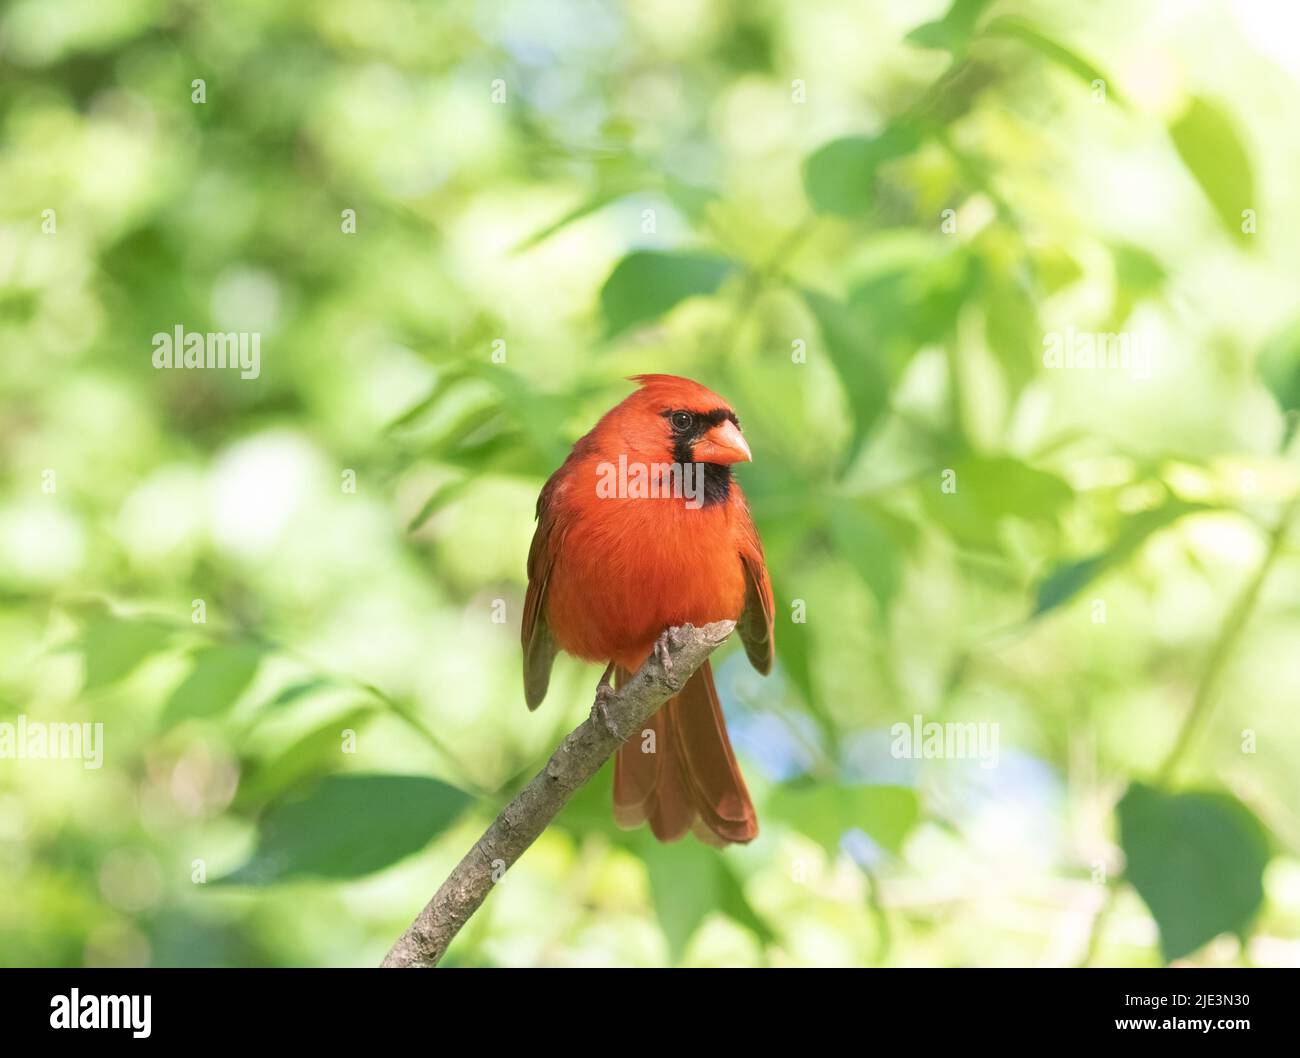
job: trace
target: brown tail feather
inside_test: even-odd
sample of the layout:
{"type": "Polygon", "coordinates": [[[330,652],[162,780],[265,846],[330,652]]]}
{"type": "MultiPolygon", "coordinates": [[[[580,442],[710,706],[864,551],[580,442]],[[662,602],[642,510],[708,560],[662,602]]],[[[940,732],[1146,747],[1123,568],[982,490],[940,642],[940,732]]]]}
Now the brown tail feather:
{"type": "Polygon", "coordinates": [[[693,799],[701,818],[713,832],[726,841],[745,843],[757,835],[756,815],[727,734],[724,717],[712,676],[710,664],[706,661],[688,682],[681,693],[669,703],[671,711],[670,733],[676,735],[678,752],[694,793],[693,799]]]}
{"type": "MultiPolygon", "coordinates": [[[[653,732],[653,742],[656,747],[662,742],[662,727],[663,713],[662,708],[648,720],[641,731],[635,733],[616,751],[613,791],[614,814],[617,825],[630,830],[646,822],[658,780],[660,758],[657,753],[643,753],[642,748],[645,742],[645,731],[653,732]]],[[[613,682],[615,688],[621,688],[630,678],[630,672],[616,665],[613,682]]]]}
{"type": "MultiPolygon", "coordinates": [[[[746,843],[755,837],[758,829],[755,812],[728,738],[710,667],[707,661],[690,679],[680,694],[669,700],[645,727],[654,732],[654,753],[643,752],[645,741],[642,731],[633,735],[616,753],[614,787],[614,814],[620,826],[633,827],[647,821],[659,841],[676,841],[690,829],[709,844],[746,843]]],[[[615,675],[616,686],[621,686],[629,674],[618,668],[615,675]]]]}
{"type": "MultiPolygon", "coordinates": [[[[671,752],[664,753],[661,749],[657,785],[649,803],[648,822],[654,835],[660,842],[673,842],[682,838],[690,829],[696,817],[696,811],[687,777],[683,773],[680,756],[671,752]]],[[[664,729],[663,736],[671,741],[670,731],[664,729]]]]}

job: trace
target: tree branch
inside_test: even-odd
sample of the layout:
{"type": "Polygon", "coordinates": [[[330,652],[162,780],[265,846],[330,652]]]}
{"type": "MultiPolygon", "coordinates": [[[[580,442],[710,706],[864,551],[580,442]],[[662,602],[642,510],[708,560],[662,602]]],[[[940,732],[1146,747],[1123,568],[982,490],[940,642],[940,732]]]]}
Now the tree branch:
{"type": "Polygon", "coordinates": [[[679,692],[712,651],[729,637],[736,622],[720,621],[697,628],[687,625],[664,632],[651,655],[628,683],[615,693],[598,692],[589,717],[565,738],[542,771],[506,806],[391,949],[381,964],[385,967],[435,967],[458,932],[485,900],[491,889],[543,831],[576,790],[589,781],[609,757],[657,711],[666,700],[679,692]]]}

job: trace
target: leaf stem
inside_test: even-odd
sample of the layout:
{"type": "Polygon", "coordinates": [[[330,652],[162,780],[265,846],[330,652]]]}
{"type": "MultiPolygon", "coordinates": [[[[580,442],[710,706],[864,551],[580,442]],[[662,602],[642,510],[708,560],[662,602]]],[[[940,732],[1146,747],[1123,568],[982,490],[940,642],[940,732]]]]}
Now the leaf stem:
{"type": "MultiPolygon", "coordinates": [[[[1280,555],[1284,552],[1286,538],[1300,510],[1300,493],[1288,501],[1270,535],[1268,547],[1253,575],[1241,592],[1226,616],[1211,650],[1188,712],[1174,744],[1157,773],[1157,785],[1168,786],[1214,703],[1213,691],[1258,602],[1264,583],[1280,555]]],[[[1106,921],[1124,880],[1116,878],[1094,920],[1087,947],[1080,965],[1087,966],[1097,953],[1106,921]]]]}
{"type": "Polygon", "coordinates": [[[1157,780],[1160,785],[1166,785],[1181,762],[1209,712],[1214,700],[1213,694],[1224,669],[1252,614],[1269,573],[1283,550],[1287,535],[1300,509],[1300,494],[1288,502],[1270,536],[1268,547],[1254,574],[1240,594],[1226,616],[1212,648],[1192,703],[1174,745],[1158,771],[1157,780]]]}

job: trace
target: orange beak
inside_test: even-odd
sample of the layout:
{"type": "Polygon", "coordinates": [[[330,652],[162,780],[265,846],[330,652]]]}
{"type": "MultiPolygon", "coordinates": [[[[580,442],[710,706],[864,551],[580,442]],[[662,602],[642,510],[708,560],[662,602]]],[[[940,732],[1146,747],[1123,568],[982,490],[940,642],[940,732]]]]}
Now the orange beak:
{"type": "Polygon", "coordinates": [[[693,448],[693,459],[698,462],[727,465],[742,462],[750,462],[752,458],[751,452],[738,427],[729,420],[725,420],[717,426],[712,428],[697,441],[693,448]]]}

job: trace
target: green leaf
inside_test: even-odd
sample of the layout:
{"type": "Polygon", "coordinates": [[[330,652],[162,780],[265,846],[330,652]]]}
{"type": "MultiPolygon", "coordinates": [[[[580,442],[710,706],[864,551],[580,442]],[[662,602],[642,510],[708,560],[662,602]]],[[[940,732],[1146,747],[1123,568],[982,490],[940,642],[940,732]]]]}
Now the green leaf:
{"type": "Polygon", "coordinates": [[[1258,361],[1258,369],[1262,380],[1274,397],[1283,413],[1292,413],[1300,411],[1300,319],[1297,319],[1267,342],[1261,351],[1258,361]]]}
{"type": "Polygon", "coordinates": [[[778,625],[776,659],[778,670],[789,682],[807,708],[807,712],[817,725],[824,743],[828,745],[837,745],[839,735],[834,719],[827,711],[820,691],[812,675],[811,659],[812,641],[811,625],[806,621],[798,623],[788,620],[778,625]]]}
{"type": "Polygon", "coordinates": [[[1226,792],[1191,792],[1172,794],[1134,782],[1117,808],[1121,843],[1126,859],[1125,875],[1148,906],[1159,928],[1162,951],[1167,962],[1190,954],[1221,933],[1230,931],[1243,936],[1263,900],[1262,874],[1270,858],[1268,832],[1244,804],[1226,792]]]}
{"type": "Polygon", "coordinates": [[[1046,295],[1054,294],[1076,282],[1085,275],[1076,257],[1064,247],[1052,244],[1035,248],[1033,252],[1033,270],[1037,280],[1046,295]]]}
{"type": "MultiPolygon", "coordinates": [[[[906,300],[904,321],[915,346],[937,343],[954,332],[962,309],[976,292],[979,271],[974,259],[966,253],[950,253],[942,256],[916,275],[910,276],[904,285],[906,300]]],[[[863,295],[863,290],[859,287],[851,297],[856,307],[863,295]]]]}
{"type": "Polygon", "coordinates": [[[242,768],[235,804],[242,810],[261,804],[313,776],[331,772],[341,761],[343,730],[359,728],[378,711],[372,705],[361,705],[353,708],[311,730],[282,752],[268,760],[251,761],[242,768]]]}
{"type": "Polygon", "coordinates": [[[1111,246],[1117,281],[1115,285],[1110,317],[1109,329],[1122,330],[1137,303],[1144,299],[1159,296],[1167,278],[1167,272],[1160,260],[1141,247],[1127,243],[1118,243],[1111,246]]]}
{"type": "Polygon", "coordinates": [[[1017,393],[1033,379],[1041,364],[1043,330],[1039,318],[1037,305],[1027,284],[1015,270],[982,258],[976,270],[981,285],[979,291],[983,296],[986,343],[1000,365],[1013,393],[1017,393]]]}
{"type": "Polygon", "coordinates": [[[736,262],[724,257],[705,253],[634,251],[620,260],[604,284],[600,296],[608,337],[612,337],[632,327],[659,317],[688,297],[712,294],[729,277],[737,271],[736,262]]]}
{"type": "Polygon", "coordinates": [[[436,780],[419,776],[363,774],[331,774],[302,796],[278,803],[260,821],[256,849],[248,862],[220,881],[238,884],[263,885],[294,877],[309,876],[338,879],[359,877],[380,870],[416,852],[455,821],[472,800],[466,793],[436,780]]]}
{"type": "Polygon", "coordinates": [[[500,402],[493,400],[487,403],[469,407],[457,414],[437,436],[430,440],[426,449],[427,453],[444,461],[448,460],[458,451],[463,451],[479,441],[509,428],[508,418],[500,402]]]}
{"type": "Polygon", "coordinates": [[[163,724],[171,725],[185,719],[213,716],[231,707],[252,681],[263,656],[262,648],[244,644],[224,644],[202,648],[194,654],[194,666],[188,675],[176,688],[163,710],[163,724]]]}
{"type": "Polygon", "coordinates": [[[408,523],[406,531],[412,533],[418,531],[428,520],[449,503],[454,501],[471,488],[476,479],[470,475],[444,483],[434,491],[408,523]]]}
{"type": "Polygon", "coordinates": [[[957,52],[963,49],[968,42],[979,18],[993,0],[954,0],[946,14],[940,19],[925,23],[913,29],[904,38],[907,42],[922,48],[943,49],[957,52]]]}
{"type": "Polygon", "coordinates": [[[1060,564],[1039,584],[1033,616],[1039,616],[1068,601],[1099,576],[1130,558],[1148,538],[1188,514],[1207,509],[1205,505],[1177,500],[1171,500],[1160,507],[1136,513],[1126,519],[1110,545],[1096,554],[1060,564]]]}
{"type": "Polygon", "coordinates": [[[881,165],[911,153],[920,145],[923,135],[920,125],[910,121],[900,121],[890,124],[876,137],[845,137],[825,144],[808,157],[805,164],[804,183],[809,200],[816,211],[858,218],[865,216],[874,207],[877,171],[881,165]]]}
{"type": "MultiPolygon", "coordinates": [[[[615,202],[630,195],[657,189],[660,183],[652,174],[638,172],[622,175],[612,180],[552,222],[520,241],[511,252],[517,254],[527,251],[545,241],[566,227],[598,212],[615,202]]],[[[662,178],[662,192],[669,202],[691,222],[698,222],[703,216],[706,206],[718,197],[717,189],[688,183],[670,175],[662,178]]]]}
{"type": "Polygon", "coordinates": [[[545,241],[565,227],[599,211],[620,198],[638,189],[637,186],[628,186],[600,190],[539,230],[521,240],[512,250],[512,255],[525,252],[545,241]]]}
{"type": "Polygon", "coordinates": [[[731,860],[717,850],[712,850],[719,869],[719,910],[734,921],[754,934],[762,944],[767,944],[776,940],[776,935],[768,924],[753,908],[745,893],[742,880],[735,872],[731,860]]]}
{"type": "Polygon", "coordinates": [[[652,900],[658,922],[668,942],[671,959],[675,963],[679,961],[692,935],[708,914],[716,909],[720,901],[717,867],[713,860],[718,855],[692,839],[671,844],[647,842],[643,845],[643,856],[650,882],[652,900]]]}
{"type": "Polygon", "coordinates": [[[597,392],[600,387],[589,381],[580,381],[568,386],[561,392],[542,392],[527,379],[504,367],[481,364],[476,369],[477,375],[495,390],[502,408],[523,433],[523,444],[511,437],[511,449],[516,452],[523,451],[530,454],[532,467],[526,472],[545,477],[569,454],[569,445],[563,441],[564,425],[571,415],[574,404],[597,392]]]}
{"type": "Polygon", "coordinates": [[[1148,294],[1159,289],[1167,279],[1167,270],[1161,261],[1146,249],[1131,243],[1119,242],[1110,245],[1119,285],[1140,294],[1148,294]]]}
{"type": "Polygon", "coordinates": [[[916,792],[908,787],[885,785],[870,786],[798,785],[791,784],[776,788],[768,799],[767,813],[820,844],[832,858],[837,855],[843,834],[854,829],[862,830],[881,846],[896,855],[901,849],[903,842],[919,819],[920,807],[916,792]]]}
{"type": "Polygon", "coordinates": [[[804,297],[821,331],[827,352],[845,393],[852,417],[852,431],[850,443],[842,461],[843,467],[851,464],[862,444],[888,405],[888,379],[876,359],[868,326],[852,308],[812,290],[804,290],[804,297]]]}
{"type": "Polygon", "coordinates": [[[849,306],[857,318],[880,340],[902,339],[909,347],[909,352],[938,341],[950,333],[955,325],[961,309],[975,291],[974,285],[980,274],[975,259],[965,252],[951,252],[934,258],[925,265],[885,271],[854,286],[848,297],[849,306]]]}
{"type": "Polygon", "coordinates": [[[1035,603],[1034,615],[1038,616],[1065,603],[1100,575],[1102,571],[1116,563],[1108,551],[1089,557],[1060,564],[1040,583],[1035,603]]]}
{"type": "Polygon", "coordinates": [[[933,518],[961,542],[984,550],[1000,550],[998,527],[1005,517],[1015,517],[1038,523],[1053,521],[1074,495],[1067,482],[1054,474],[1037,469],[1009,456],[984,457],[969,455],[945,469],[954,471],[955,492],[944,492],[940,475],[922,485],[923,503],[933,518]]]}
{"type": "Polygon", "coordinates": [[[325,676],[314,676],[287,685],[261,707],[264,710],[272,710],[282,707],[327,687],[334,687],[339,685],[339,681],[333,677],[325,676]]]}
{"type": "Polygon", "coordinates": [[[863,347],[872,350],[873,359],[890,378],[898,378],[914,356],[922,347],[940,342],[953,333],[962,308],[978,296],[977,284],[979,272],[975,259],[965,250],[930,257],[925,263],[886,269],[854,285],[847,299],[853,327],[852,338],[863,347]]]}
{"type": "Polygon", "coordinates": [[[467,368],[442,368],[436,381],[428,393],[386,424],[383,429],[385,433],[396,432],[417,423],[437,407],[452,391],[456,389],[471,376],[467,368]]]}
{"type": "Polygon", "coordinates": [[[665,193],[674,207],[693,223],[697,223],[702,219],[709,204],[719,198],[719,192],[714,187],[692,184],[668,175],[665,180],[665,193]]]}
{"type": "Polygon", "coordinates": [[[85,659],[85,690],[90,691],[115,682],[124,677],[149,655],[160,651],[167,646],[174,632],[170,626],[154,621],[103,617],[88,624],[82,634],[80,644],[85,659]]]}
{"type": "Polygon", "coordinates": [[[788,618],[792,611],[787,601],[798,596],[788,593],[782,574],[776,572],[773,576],[774,595],[777,601],[776,648],[776,660],[779,670],[793,685],[824,733],[829,737],[834,731],[833,722],[825,711],[812,676],[811,653],[812,645],[810,627],[806,620],[798,623],[788,618]]]}
{"type": "Polygon", "coordinates": [[[875,596],[882,611],[887,610],[895,596],[898,585],[899,562],[893,540],[884,524],[862,503],[847,499],[833,498],[826,505],[827,523],[838,553],[851,561],[866,584],[875,596]]]}
{"type": "Polygon", "coordinates": [[[1169,130],[1174,144],[1185,165],[1205,193],[1225,229],[1233,238],[1243,242],[1250,238],[1242,230],[1242,211],[1257,206],[1250,161],[1230,118],[1215,105],[1201,98],[1194,98],[1188,108],[1169,130]]]}
{"type": "Polygon", "coordinates": [[[811,708],[816,696],[816,689],[813,683],[813,667],[809,659],[809,626],[805,620],[797,624],[792,621],[785,621],[777,632],[780,637],[780,646],[776,653],[776,662],[811,708]]]}
{"type": "Polygon", "coordinates": [[[1034,49],[1050,61],[1091,85],[1096,81],[1105,82],[1107,97],[1122,105],[1125,101],[1105,73],[1092,63],[1058,42],[1046,36],[1025,19],[1013,16],[1005,16],[993,19],[984,30],[986,36],[1014,39],[1034,49]]]}
{"type": "Polygon", "coordinates": [[[656,916],[667,938],[672,961],[679,961],[696,929],[711,912],[721,912],[752,931],[765,943],[775,938],[773,932],[751,907],[724,854],[691,838],[670,844],[656,842],[647,832],[641,842],[641,854],[648,873],[656,916]]]}

